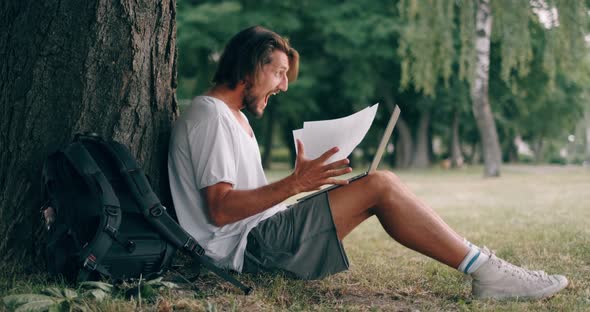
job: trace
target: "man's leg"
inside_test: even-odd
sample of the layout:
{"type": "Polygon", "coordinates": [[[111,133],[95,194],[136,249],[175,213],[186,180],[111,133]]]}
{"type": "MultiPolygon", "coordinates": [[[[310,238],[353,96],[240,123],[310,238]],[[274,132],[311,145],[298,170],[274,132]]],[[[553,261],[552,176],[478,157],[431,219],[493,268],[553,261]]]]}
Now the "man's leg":
{"type": "Polygon", "coordinates": [[[333,217],[339,238],[342,239],[357,226],[372,215],[376,215],[387,233],[394,239],[403,245],[439,261],[456,269],[469,251],[462,237],[453,230],[427,205],[423,202],[406,187],[395,174],[385,171],[378,171],[347,185],[329,192],[329,199],[333,217]]]}
{"type": "Polygon", "coordinates": [[[542,298],[551,296],[568,285],[567,277],[559,275],[548,275],[544,272],[527,270],[511,264],[497,257],[485,247],[470,246],[430,208],[420,200],[391,172],[381,171],[371,174],[350,184],[329,192],[330,207],[339,239],[343,238],[363,221],[375,214],[384,228],[391,237],[405,246],[473,276],[472,293],[475,298],[542,298]]]}

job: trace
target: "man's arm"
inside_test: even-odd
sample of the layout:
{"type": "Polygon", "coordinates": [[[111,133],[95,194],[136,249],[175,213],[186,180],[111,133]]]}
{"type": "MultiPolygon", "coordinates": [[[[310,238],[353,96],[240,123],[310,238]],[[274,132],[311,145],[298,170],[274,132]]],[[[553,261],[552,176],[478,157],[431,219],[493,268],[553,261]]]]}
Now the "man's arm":
{"type": "Polygon", "coordinates": [[[221,226],[241,220],[270,208],[290,197],[302,192],[317,190],[324,184],[335,184],[344,185],[349,181],[333,178],[353,171],[348,166],[348,158],[328,164],[323,163],[337,152],[338,148],[332,148],[316,159],[312,160],[305,159],[303,144],[297,139],[298,151],[296,166],[294,172],[284,179],[253,190],[234,190],[231,184],[222,182],[208,187],[203,190],[207,201],[210,221],[217,226],[221,226]]]}

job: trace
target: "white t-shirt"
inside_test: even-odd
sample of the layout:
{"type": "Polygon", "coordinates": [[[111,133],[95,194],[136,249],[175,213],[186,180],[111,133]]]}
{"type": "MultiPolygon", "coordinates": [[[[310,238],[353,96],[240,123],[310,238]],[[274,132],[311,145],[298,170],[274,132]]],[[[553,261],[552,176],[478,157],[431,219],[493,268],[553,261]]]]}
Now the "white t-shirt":
{"type": "Polygon", "coordinates": [[[207,255],[218,267],[242,271],[243,257],[249,231],[261,221],[286,208],[282,203],[258,214],[228,225],[217,227],[209,222],[205,198],[202,190],[206,187],[222,182],[231,183],[234,189],[245,190],[258,188],[267,184],[256,139],[248,134],[240,125],[226,104],[220,100],[210,96],[197,96],[191,105],[176,122],[172,131],[168,161],[168,170],[173,201],[180,225],[195,238],[205,250],[207,255]]]}

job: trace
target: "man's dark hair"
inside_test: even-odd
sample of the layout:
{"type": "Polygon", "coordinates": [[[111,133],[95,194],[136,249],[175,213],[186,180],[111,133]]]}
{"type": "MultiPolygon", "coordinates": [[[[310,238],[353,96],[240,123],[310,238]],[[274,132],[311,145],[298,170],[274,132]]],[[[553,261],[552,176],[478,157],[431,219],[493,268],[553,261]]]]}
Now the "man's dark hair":
{"type": "Polygon", "coordinates": [[[213,80],[214,84],[227,84],[229,88],[234,89],[240,81],[245,80],[250,74],[254,79],[257,72],[263,65],[271,62],[271,54],[276,50],[283,51],[289,58],[289,68],[287,75],[289,82],[295,81],[298,75],[299,59],[299,55],[297,51],[291,47],[288,41],[272,31],[260,26],[254,26],[243,30],[237,34],[228,42],[220,59],[218,67],[213,80]]]}

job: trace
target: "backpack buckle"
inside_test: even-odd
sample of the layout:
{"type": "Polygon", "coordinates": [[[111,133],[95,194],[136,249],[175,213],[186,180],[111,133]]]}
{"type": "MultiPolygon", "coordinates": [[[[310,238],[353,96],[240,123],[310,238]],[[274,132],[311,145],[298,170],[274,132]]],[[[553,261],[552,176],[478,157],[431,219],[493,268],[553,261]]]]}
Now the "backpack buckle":
{"type": "Polygon", "coordinates": [[[56,218],[56,210],[52,207],[50,205],[50,201],[48,200],[41,206],[40,210],[41,216],[42,214],[42,219],[44,222],[47,230],[50,230],[53,223],[55,222],[56,218]]]}
{"type": "Polygon", "coordinates": [[[111,237],[116,238],[118,230],[109,224],[107,224],[104,229],[111,237]]]}
{"type": "Polygon", "coordinates": [[[106,213],[111,216],[117,216],[119,213],[119,207],[107,205],[105,205],[104,208],[106,213]]]}
{"type": "Polygon", "coordinates": [[[197,255],[202,256],[205,254],[205,250],[191,237],[189,237],[189,238],[185,244],[184,244],[183,248],[192,252],[193,251],[195,251],[197,255]]]}
{"type": "Polygon", "coordinates": [[[196,252],[199,256],[203,256],[205,253],[204,247],[203,249],[200,245],[197,244],[196,247],[196,252]]]}
{"type": "Polygon", "coordinates": [[[135,251],[136,247],[136,243],[132,241],[128,241],[125,247],[126,248],[128,252],[133,253],[135,251]]]}
{"type": "Polygon", "coordinates": [[[163,214],[164,210],[162,209],[160,205],[156,205],[149,209],[151,215],[155,217],[159,217],[163,214]]]}
{"type": "Polygon", "coordinates": [[[90,254],[85,260],[83,264],[83,267],[88,270],[92,271],[96,270],[96,269],[98,265],[96,262],[96,257],[92,254],[90,254]]]}

